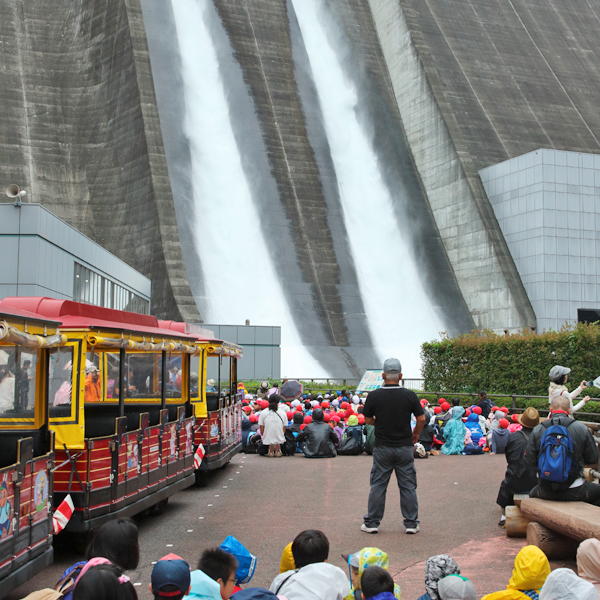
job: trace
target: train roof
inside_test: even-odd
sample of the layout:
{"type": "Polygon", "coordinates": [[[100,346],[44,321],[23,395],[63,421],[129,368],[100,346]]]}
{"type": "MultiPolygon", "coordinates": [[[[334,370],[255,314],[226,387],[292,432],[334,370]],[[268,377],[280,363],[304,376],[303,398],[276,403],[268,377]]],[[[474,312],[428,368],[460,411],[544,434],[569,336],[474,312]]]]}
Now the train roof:
{"type": "Polygon", "coordinates": [[[158,320],[159,327],[186,334],[195,336],[200,341],[204,341],[221,343],[223,340],[214,337],[214,332],[191,323],[168,320],[158,320]]]}
{"type": "Polygon", "coordinates": [[[0,319],[7,320],[29,321],[34,322],[39,325],[49,326],[57,329],[62,324],[58,321],[44,318],[39,315],[32,312],[15,307],[7,306],[2,305],[2,301],[0,301],[0,319]]]}
{"type": "Polygon", "coordinates": [[[118,330],[170,337],[197,340],[198,336],[162,326],[157,318],[153,316],[107,308],[66,300],[43,297],[7,297],[0,301],[0,312],[11,312],[18,311],[29,314],[39,320],[53,319],[59,323],[62,329],[107,329],[118,330]]]}

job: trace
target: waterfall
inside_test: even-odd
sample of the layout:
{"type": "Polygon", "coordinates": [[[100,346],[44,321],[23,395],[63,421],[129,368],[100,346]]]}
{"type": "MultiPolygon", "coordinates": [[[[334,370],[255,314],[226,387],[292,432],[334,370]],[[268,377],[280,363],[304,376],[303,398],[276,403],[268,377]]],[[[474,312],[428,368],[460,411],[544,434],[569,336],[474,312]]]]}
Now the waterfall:
{"type": "Polygon", "coordinates": [[[184,89],[172,92],[184,94],[186,109],[184,128],[189,139],[192,171],[193,196],[197,214],[194,241],[198,254],[202,259],[205,297],[198,299],[207,322],[228,324],[245,322],[249,318],[252,325],[282,325],[281,358],[282,375],[322,377],[327,375],[303,345],[291,315],[282,287],[286,285],[285,276],[275,272],[267,244],[276,244],[278,239],[266,239],[244,170],[232,123],[216,51],[211,36],[210,23],[219,22],[214,18],[209,20],[209,11],[215,11],[213,3],[206,0],[172,0],[183,73],[184,89]]]}
{"type": "Polygon", "coordinates": [[[382,357],[397,356],[402,362],[404,374],[413,377],[420,372],[420,346],[422,342],[437,338],[444,327],[423,288],[419,275],[419,266],[409,250],[408,240],[402,239],[395,216],[394,205],[403,201],[401,194],[386,187],[368,132],[359,119],[359,99],[355,85],[346,75],[341,60],[344,39],[336,39],[335,28],[327,27],[330,16],[319,8],[323,0],[291,0],[298,21],[320,103],[327,137],[337,178],[344,219],[350,239],[350,246],[358,277],[358,282],[376,349],[382,357]]]}

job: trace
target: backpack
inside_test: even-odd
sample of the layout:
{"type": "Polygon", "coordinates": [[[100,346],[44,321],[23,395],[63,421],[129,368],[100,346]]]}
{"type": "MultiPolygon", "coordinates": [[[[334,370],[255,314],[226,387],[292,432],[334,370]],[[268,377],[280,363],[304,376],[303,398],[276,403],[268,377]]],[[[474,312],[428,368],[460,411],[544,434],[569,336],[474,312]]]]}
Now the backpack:
{"type": "Polygon", "coordinates": [[[281,445],[281,449],[284,456],[293,456],[296,452],[296,448],[297,444],[296,442],[296,438],[298,434],[286,429],[284,436],[285,436],[285,442],[281,445]]]}
{"type": "Polygon", "coordinates": [[[573,482],[577,475],[579,463],[575,454],[573,442],[568,430],[573,421],[566,426],[554,424],[554,418],[542,423],[546,430],[542,435],[538,460],[539,478],[547,482],[557,484],[562,488],[566,488],[573,482]]]}
{"type": "Polygon", "coordinates": [[[246,454],[257,454],[259,450],[259,446],[261,445],[262,441],[262,436],[258,433],[251,433],[248,438],[246,445],[246,454]]]}
{"type": "Polygon", "coordinates": [[[361,448],[362,453],[363,441],[364,440],[363,433],[363,427],[359,425],[356,425],[347,427],[343,437],[351,437],[355,439],[361,448]]]}
{"type": "Polygon", "coordinates": [[[64,600],[72,600],[75,583],[87,561],[83,561],[74,564],[65,571],[57,583],[54,590],[62,594],[64,600]]]}
{"type": "Polygon", "coordinates": [[[350,435],[344,438],[340,444],[338,448],[338,455],[360,455],[362,452],[362,446],[356,439],[356,438],[350,435]]]}
{"type": "Polygon", "coordinates": [[[484,453],[483,449],[477,444],[471,443],[470,444],[466,444],[462,453],[464,455],[475,455],[482,454],[484,453]]]}

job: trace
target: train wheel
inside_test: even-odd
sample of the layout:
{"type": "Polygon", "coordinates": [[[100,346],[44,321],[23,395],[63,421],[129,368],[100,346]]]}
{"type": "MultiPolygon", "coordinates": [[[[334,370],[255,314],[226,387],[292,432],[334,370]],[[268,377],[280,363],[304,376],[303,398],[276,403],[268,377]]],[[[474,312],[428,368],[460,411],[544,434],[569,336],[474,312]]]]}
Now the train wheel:
{"type": "Polygon", "coordinates": [[[205,470],[203,471],[196,471],[195,474],[195,485],[198,487],[205,487],[208,485],[209,477],[209,471],[205,470]]]}
{"type": "Polygon", "coordinates": [[[165,498],[165,499],[159,502],[153,506],[149,509],[149,514],[155,516],[162,515],[168,504],[168,498],[165,498]]]}

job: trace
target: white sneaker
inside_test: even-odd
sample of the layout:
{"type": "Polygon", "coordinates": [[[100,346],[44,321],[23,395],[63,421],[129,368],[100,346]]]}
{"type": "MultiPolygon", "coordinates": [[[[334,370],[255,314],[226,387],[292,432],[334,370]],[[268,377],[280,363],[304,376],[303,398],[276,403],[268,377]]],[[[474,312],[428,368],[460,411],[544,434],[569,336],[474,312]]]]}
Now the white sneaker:
{"type": "Polygon", "coordinates": [[[406,528],[406,534],[416,534],[420,529],[418,524],[416,527],[410,528],[406,528]]]}
{"type": "Polygon", "coordinates": [[[368,527],[363,523],[361,526],[361,531],[371,534],[377,534],[378,532],[378,528],[376,527],[368,527]]]}

